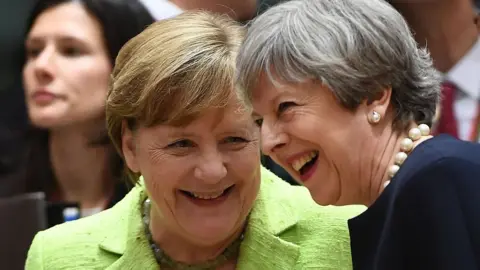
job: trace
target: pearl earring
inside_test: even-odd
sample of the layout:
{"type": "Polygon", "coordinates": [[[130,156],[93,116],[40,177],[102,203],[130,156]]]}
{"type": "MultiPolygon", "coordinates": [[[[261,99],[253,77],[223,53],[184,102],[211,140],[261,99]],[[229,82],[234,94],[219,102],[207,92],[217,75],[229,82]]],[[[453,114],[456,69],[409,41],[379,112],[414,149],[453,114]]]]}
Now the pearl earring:
{"type": "Polygon", "coordinates": [[[379,123],[381,119],[381,115],[376,111],[374,111],[370,114],[369,115],[368,119],[371,124],[375,124],[379,123]]]}

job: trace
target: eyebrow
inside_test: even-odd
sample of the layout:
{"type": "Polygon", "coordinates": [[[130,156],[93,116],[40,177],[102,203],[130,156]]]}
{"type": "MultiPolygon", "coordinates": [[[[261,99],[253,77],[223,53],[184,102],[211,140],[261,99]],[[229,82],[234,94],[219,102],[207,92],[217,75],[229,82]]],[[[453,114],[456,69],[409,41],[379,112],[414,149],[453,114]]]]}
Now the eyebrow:
{"type": "Polygon", "coordinates": [[[167,132],[169,138],[176,137],[196,137],[197,135],[195,133],[183,131],[173,130],[171,130],[167,132]]]}
{"type": "Polygon", "coordinates": [[[197,136],[199,135],[194,132],[185,130],[185,127],[179,126],[181,127],[170,126],[172,127],[168,127],[167,132],[167,138],[171,139],[180,138],[186,138],[199,137],[197,136]]]}
{"type": "MultiPolygon", "coordinates": [[[[224,134],[230,134],[245,133],[249,130],[248,129],[247,125],[227,125],[222,128],[223,129],[217,130],[219,129],[213,129],[215,130],[211,132],[213,133],[224,134]]],[[[174,130],[176,129],[175,127],[171,127],[167,132],[167,138],[177,138],[181,137],[186,138],[196,137],[203,136],[194,132],[188,131],[178,130],[174,130]]],[[[260,117],[260,115],[257,116],[260,117]]]]}
{"type": "Polygon", "coordinates": [[[252,117],[260,117],[262,116],[258,113],[254,111],[252,111],[252,117]]]}
{"type": "MultiPolygon", "coordinates": [[[[81,37],[78,37],[70,35],[54,35],[53,38],[62,42],[68,42],[79,43],[83,45],[87,45],[82,39],[81,37]]],[[[26,41],[25,42],[26,45],[33,43],[37,43],[44,42],[42,41],[48,37],[45,35],[38,35],[36,36],[27,37],[26,41]]]]}

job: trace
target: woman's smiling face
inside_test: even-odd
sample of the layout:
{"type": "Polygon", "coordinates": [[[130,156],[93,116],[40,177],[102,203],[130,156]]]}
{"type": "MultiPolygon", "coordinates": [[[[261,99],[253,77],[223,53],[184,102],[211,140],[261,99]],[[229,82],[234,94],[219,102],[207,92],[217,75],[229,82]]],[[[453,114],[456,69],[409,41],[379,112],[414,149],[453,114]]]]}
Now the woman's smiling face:
{"type": "Polygon", "coordinates": [[[191,241],[202,244],[210,244],[223,241],[237,232],[242,227],[259,191],[260,177],[260,163],[259,132],[252,119],[249,111],[239,110],[237,102],[232,102],[226,109],[210,109],[192,122],[184,126],[161,125],[150,128],[140,128],[131,135],[124,136],[124,149],[128,147],[131,137],[134,147],[124,153],[131,170],[142,173],[147,190],[155,208],[169,230],[191,241]]]}

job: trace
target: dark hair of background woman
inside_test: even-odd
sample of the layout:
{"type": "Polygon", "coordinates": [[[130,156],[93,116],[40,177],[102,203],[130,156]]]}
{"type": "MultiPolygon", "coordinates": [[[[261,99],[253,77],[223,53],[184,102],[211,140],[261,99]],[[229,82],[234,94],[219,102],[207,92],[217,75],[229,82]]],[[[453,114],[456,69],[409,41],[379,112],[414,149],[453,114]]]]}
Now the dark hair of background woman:
{"type": "MultiPolygon", "coordinates": [[[[61,4],[72,2],[78,2],[100,23],[105,43],[111,64],[113,67],[117,55],[122,46],[129,40],[141,32],[149,25],[155,21],[146,8],[137,0],[39,0],[34,7],[28,22],[26,34],[28,34],[38,16],[48,9],[52,8],[61,4]]],[[[27,135],[27,140],[29,144],[27,156],[27,165],[26,186],[27,192],[43,191],[48,195],[55,191],[57,187],[50,160],[49,145],[49,134],[48,130],[31,127],[27,135]]],[[[118,183],[115,194],[122,193],[124,194],[127,190],[126,183],[123,178],[123,169],[124,165],[122,160],[111,144],[105,128],[105,131],[91,139],[91,146],[108,145],[110,153],[110,171],[112,178],[118,180],[118,183]]],[[[122,198],[113,198],[114,202],[122,198]]]]}

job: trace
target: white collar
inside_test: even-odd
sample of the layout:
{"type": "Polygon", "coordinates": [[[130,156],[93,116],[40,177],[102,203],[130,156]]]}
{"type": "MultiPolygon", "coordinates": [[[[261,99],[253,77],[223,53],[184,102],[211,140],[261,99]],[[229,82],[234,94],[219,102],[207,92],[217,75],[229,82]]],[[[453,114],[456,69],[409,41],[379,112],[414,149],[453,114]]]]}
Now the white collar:
{"type": "Polygon", "coordinates": [[[147,9],[155,20],[161,20],[170,18],[175,16],[178,15],[183,12],[179,7],[169,1],[165,0],[140,0],[142,3],[147,9]]]}
{"type": "Polygon", "coordinates": [[[458,62],[446,75],[446,78],[460,88],[464,92],[469,96],[476,99],[480,99],[480,37],[468,53],[458,62]]]}

